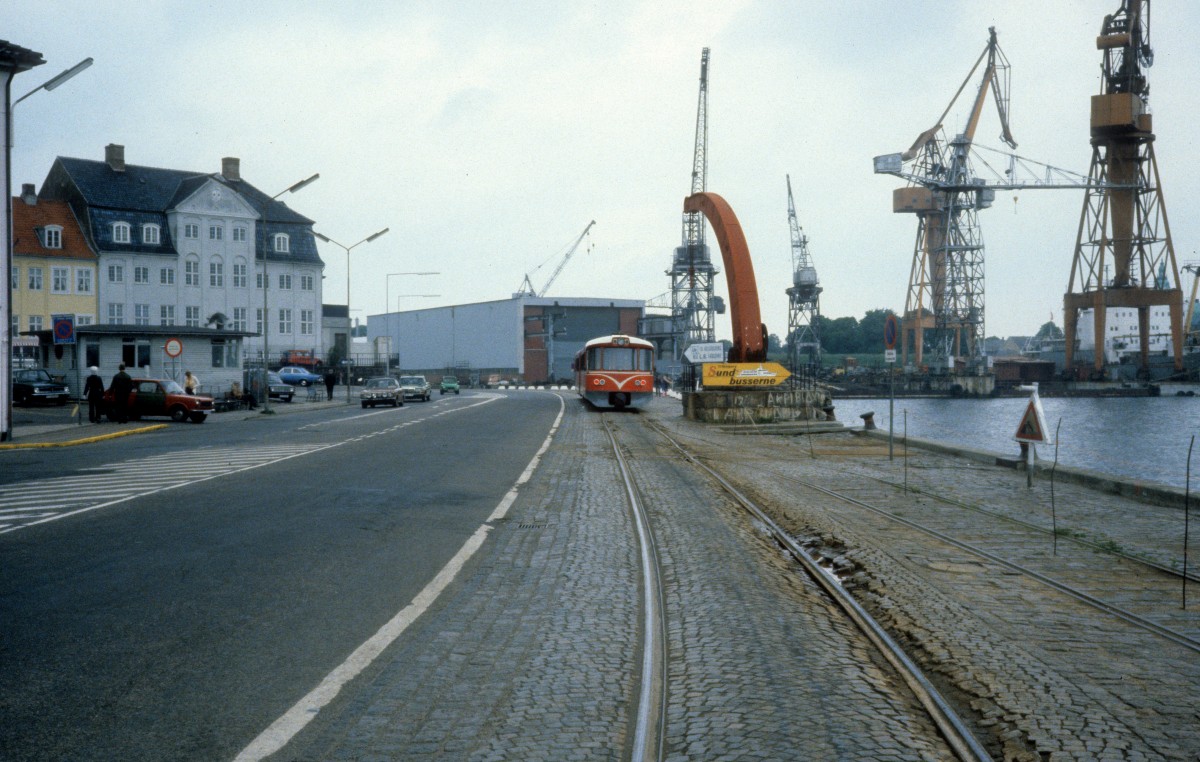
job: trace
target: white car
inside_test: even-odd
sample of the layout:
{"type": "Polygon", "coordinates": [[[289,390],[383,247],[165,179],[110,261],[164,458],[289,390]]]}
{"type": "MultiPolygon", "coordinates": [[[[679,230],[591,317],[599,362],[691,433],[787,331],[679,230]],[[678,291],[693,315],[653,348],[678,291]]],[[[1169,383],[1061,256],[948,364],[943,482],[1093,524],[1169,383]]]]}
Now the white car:
{"type": "Polygon", "coordinates": [[[385,404],[395,407],[403,405],[403,396],[399,382],[393,377],[378,377],[368,379],[360,393],[361,408],[374,407],[380,404],[385,404]]]}
{"type": "Polygon", "coordinates": [[[423,375],[406,375],[399,378],[404,400],[412,399],[426,401],[431,400],[431,386],[423,375]]]}

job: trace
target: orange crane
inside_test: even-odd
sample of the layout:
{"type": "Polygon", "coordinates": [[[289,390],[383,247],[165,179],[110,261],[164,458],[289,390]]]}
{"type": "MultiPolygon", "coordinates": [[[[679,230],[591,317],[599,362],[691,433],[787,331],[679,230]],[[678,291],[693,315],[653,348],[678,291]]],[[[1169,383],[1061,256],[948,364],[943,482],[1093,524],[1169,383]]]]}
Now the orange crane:
{"type": "Polygon", "coordinates": [[[1093,148],[1089,189],[1084,201],[1067,292],[1064,296],[1064,324],[1067,372],[1074,372],[1076,336],[1080,311],[1091,309],[1095,339],[1092,376],[1102,377],[1108,308],[1133,308],[1137,310],[1140,342],[1140,373],[1144,377],[1149,374],[1150,307],[1168,306],[1175,372],[1183,370],[1183,295],[1157,167],[1145,69],[1154,62],[1150,39],[1150,0],[1122,0],[1118,11],[1105,17],[1095,46],[1103,53],[1101,94],[1092,96],[1090,129],[1093,148]]]}

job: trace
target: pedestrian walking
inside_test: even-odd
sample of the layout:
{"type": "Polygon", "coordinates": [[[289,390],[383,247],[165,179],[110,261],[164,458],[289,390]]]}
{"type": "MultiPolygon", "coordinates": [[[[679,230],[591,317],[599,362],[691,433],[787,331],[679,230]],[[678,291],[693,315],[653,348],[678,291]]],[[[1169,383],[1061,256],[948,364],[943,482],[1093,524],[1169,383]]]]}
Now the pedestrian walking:
{"type": "Polygon", "coordinates": [[[185,371],[184,384],[183,384],[185,391],[188,395],[196,395],[200,385],[198,378],[189,370],[185,371]]]}
{"type": "Polygon", "coordinates": [[[89,405],[89,422],[98,424],[102,422],[104,385],[99,373],[98,367],[92,365],[89,369],[90,373],[85,382],[83,393],[89,405]]]}
{"type": "Polygon", "coordinates": [[[129,419],[129,397],[133,388],[132,379],[126,371],[125,363],[120,363],[118,372],[114,376],[110,384],[110,390],[113,395],[113,415],[118,423],[127,423],[129,419]]]}
{"type": "Polygon", "coordinates": [[[323,378],[327,391],[327,401],[331,401],[333,398],[333,391],[337,378],[336,374],[332,368],[326,370],[323,378]]]}

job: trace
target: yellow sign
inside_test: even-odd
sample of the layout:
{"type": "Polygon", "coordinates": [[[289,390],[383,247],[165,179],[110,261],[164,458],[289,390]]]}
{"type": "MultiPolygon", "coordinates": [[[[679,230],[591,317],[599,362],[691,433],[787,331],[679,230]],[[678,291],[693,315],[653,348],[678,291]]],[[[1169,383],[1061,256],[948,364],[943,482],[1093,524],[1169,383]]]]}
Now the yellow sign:
{"type": "Polygon", "coordinates": [[[777,386],[790,377],[791,373],[778,363],[766,362],[762,363],[705,363],[702,367],[702,382],[705,387],[757,388],[777,386]]]}

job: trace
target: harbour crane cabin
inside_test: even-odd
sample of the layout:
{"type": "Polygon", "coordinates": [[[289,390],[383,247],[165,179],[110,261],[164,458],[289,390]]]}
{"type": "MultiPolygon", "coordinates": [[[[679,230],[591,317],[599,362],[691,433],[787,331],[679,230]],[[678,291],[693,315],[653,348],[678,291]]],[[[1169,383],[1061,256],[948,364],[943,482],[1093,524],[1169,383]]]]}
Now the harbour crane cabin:
{"type": "Polygon", "coordinates": [[[642,408],[648,404],[654,393],[655,370],[654,365],[654,345],[649,341],[631,336],[618,334],[590,339],[576,355],[573,364],[577,389],[580,396],[599,409],[642,408]]]}

